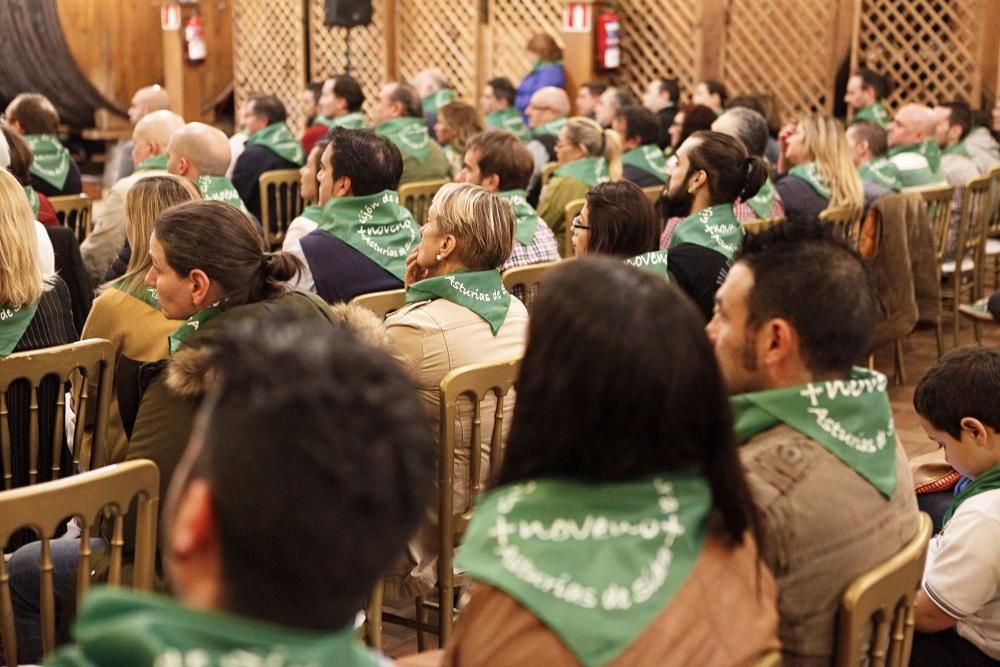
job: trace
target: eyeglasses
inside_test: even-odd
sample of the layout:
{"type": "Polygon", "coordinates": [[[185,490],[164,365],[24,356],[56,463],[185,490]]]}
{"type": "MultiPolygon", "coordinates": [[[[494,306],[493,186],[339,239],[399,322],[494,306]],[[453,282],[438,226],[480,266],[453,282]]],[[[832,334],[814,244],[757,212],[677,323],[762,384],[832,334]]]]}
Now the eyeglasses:
{"type": "Polygon", "coordinates": [[[580,215],[577,215],[572,221],[571,226],[572,230],[590,230],[590,226],[581,224],[579,221],[582,219],[580,215]]]}

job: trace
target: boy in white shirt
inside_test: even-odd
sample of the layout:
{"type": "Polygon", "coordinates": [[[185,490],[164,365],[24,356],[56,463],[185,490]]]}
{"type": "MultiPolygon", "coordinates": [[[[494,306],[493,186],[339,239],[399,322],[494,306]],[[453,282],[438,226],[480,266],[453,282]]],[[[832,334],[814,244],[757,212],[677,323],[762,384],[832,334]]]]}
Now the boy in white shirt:
{"type": "Polygon", "coordinates": [[[970,481],[957,494],[945,514],[943,528],[930,542],[922,587],[916,596],[916,627],[910,665],[995,665],[1000,658],[1000,435],[1000,351],[977,346],[963,346],[948,353],[919,381],[912,401],[923,430],[944,450],[948,463],[970,481]]]}

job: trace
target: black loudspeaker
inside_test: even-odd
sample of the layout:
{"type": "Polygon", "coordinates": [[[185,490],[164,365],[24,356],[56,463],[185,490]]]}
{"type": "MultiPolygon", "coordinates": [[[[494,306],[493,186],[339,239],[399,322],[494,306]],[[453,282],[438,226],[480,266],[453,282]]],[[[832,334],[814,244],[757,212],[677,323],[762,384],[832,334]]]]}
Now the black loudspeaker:
{"type": "Polygon", "coordinates": [[[372,21],[373,9],[371,0],[325,0],[325,26],[353,27],[369,25],[372,21]]]}

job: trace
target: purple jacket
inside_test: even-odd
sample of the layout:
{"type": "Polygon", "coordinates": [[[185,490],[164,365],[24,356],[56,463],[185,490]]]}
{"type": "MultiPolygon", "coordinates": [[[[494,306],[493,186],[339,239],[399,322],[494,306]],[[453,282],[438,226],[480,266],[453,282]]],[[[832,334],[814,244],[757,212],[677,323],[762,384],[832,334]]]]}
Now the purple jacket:
{"type": "Polygon", "coordinates": [[[553,86],[565,89],[565,78],[564,69],[561,63],[548,63],[527,74],[521,82],[517,91],[515,104],[523,116],[532,96],[538,90],[547,86],[553,86]]]}

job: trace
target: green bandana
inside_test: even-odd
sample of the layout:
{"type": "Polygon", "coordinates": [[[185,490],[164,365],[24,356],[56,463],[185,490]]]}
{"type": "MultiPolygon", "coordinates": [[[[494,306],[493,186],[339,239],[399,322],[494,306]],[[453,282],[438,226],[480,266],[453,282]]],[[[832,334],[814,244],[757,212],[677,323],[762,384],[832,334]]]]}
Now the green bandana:
{"type": "Polygon", "coordinates": [[[304,208],[300,215],[308,220],[319,224],[322,218],[322,207],[318,205],[310,205],[304,208]]]}
{"type": "Polygon", "coordinates": [[[366,127],[366,118],[362,112],[356,111],[339,116],[331,118],[320,116],[315,119],[316,124],[321,124],[329,128],[342,127],[348,129],[360,129],[366,127]]]}
{"type": "Polygon", "coordinates": [[[956,495],[943,516],[942,526],[948,523],[955,512],[964,501],[983,492],[1000,489],[1000,464],[990,469],[981,475],[972,480],[956,495]]]}
{"type": "Polygon", "coordinates": [[[868,481],[886,497],[892,497],[897,485],[894,422],[887,392],[887,379],[883,374],[855,367],[850,380],[816,382],[793,387],[742,394],[731,397],[730,402],[734,412],[737,440],[742,444],[757,434],[780,423],[784,423],[815,441],[868,481]]]}
{"type": "Polygon", "coordinates": [[[168,337],[168,349],[170,354],[175,353],[186,339],[198,331],[201,325],[217,316],[222,312],[217,303],[209,307],[201,310],[195,313],[190,317],[168,337]]]}
{"type": "Polygon", "coordinates": [[[426,121],[421,118],[401,117],[385,121],[377,126],[376,132],[390,140],[404,155],[413,157],[418,163],[423,164],[427,157],[431,140],[428,133],[426,121]]]}
{"type": "Polygon", "coordinates": [[[656,144],[651,144],[635,148],[624,153],[622,157],[623,163],[633,166],[646,172],[654,176],[663,182],[666,182],[666,158],[662,150],[656,144]]]}
{"type": "Polygon", "coordinates": [[[532,73],[546,66],[554,66],[552,65],[561,66],[563,61],[549,61],[538,59],[533,63],[531,71],[532,73]]]}
{"type": "Polygon", "coordinates": [[[565,126],[567,121],[567,117],[559,117],[543,124],[531,130],[532,137],[550,136],[557,138],[565,126]]]}
{"type": "Polygon", "coordinates": [[[671,239],[671,246],[677,246],[686,243],[692,243],[715,251],[731,259],[742,243],[745,234],[742,224],[736,220],[731,204],[723,203],[694,213],[678,225],[671,239]]]}
{"type": "Polygon", "coordinates": [[[319,228],[343,241],[401,280],[405,274],[405,261],[407,256],[420,241],[420,231],[410,212],[399,205],[398,194],[390,189],[374,195],[359,197],[334,197],[324,207],[319,228]]]}
{"type": "Polygon", "coordinates": [[[760,219],[765,219],[769,217],[775,200],[775,188],[769,176],[757,193],[746,202],[753,212],[760,219]]]}
{"type": "Polygon", "coordinates": [[[30,173],[38,177],[58,190],[62,190],[70,171],[70,157],[69,152],[54,135],[26,135],[25,138],[34,156],[33,162],[30,168],[30,173]]]}
{"type": "Polygon", "coordinates": [[[940,149],[933,140],[926,140],[921,143],[895,147],[890,149],[887,154],[891,158],[906,153],[915,153],[926,159],[927,167],[920,166],[916,168],[904,169],[897,163],[903,187],[917,187],[944,180],[939,170],[941,154],[940,149]]]}
{"type": "Polygon", "coordinates": [[[521,245],[526,246],[530,245],[538,228],[542,222],[536,212],[527,201],[527,193],[523,190],[510,190],[499,193],[501,197],[511,202],[514,208],[515,216],[515,238],[521,245]]]}
{"type": "Polygon", "coordinates": [[[0,306],[0,357],[7,357],[14,349],[30,324],[38,307],[38,302],[29,305],[13,307],[0,306]]]}
{"type": "Polygon", "coordinates": [[[203,175],[198,177],[194,181],[201,191],[205,199],[222,201],[231,205],[246,213],[248,210],[240,197],[238,192],[230,180],[224,176],[203,175]]]}
{"type": "Polygon", "coordinates": [[[829,200],[832,194],[831,190],[818,173],[817,167],[814,161],[794,166],[789,170],[788,174],[799,178],[803,180],[819,195],[825,199],[829,200]]]}
{"type": "Polygon", "coordinates": [[[942,150],[941,155],[958,155],[972,160],[972,156],[962,141],[961,141],[949,147],[942,150]]]}
{"type": "Polygon", "coordinates": [[[40,200],[37,194],[31,185],[24,185],[23,189],[30,205],[34,216],[37,218],[40,208],[40,200]]]}
{"type": "Polygon", "coordinates": [[[524,122],[522,117],[516,108],[510,107],[489,113],[485,117],[486,128],[506,130],[514,134],[517,138],[523,142],[527,142],[530,137],[530,133],[524,122]]]}
{"type": "Polygon", "coordinates": [[[643,481],[599,485],[549,479],[499,488],[481,497],[456,558],[456,565],[474,578],[497,587],[525,606],[558,636],[585,667],[606,664],[620,654],[666,608],[696,564],[707,536],[712,497],[707,481],[693,475],[679,473],[643,481]]]}
{"type": "Polygon", "coordinates": [[[455,93],[452,89],[442,88],[422,98],[421,101],[422,110],[425,115],[436,113],[439,108],[455,99],[455,93]]]}
{"type": "Polygon", "coordinates": [[[270,125],[256,132],[247,139],[246,145],[261,145],[280,157],[298,166],[302,166],[306,160],[302,147],[285,122],[278,122],[270,125]]]}
{"type": "Polygon", "coordinates": [[[669,280],[668,269],[668,254],[666,250],[658,250],[656,251],[648,252],[626,260],[625,263],[635,267],[655,274],[665,279],[669,280]]]}
{"type": "Polygon", "coordinates": [[[405,302],[410,303],[441,298],[469,309],[486,320],[495,337],[506,318],[512,297],[503,285],[499,271],[495,270],[477,271],[458,270],[454,273],[418,281],[406,289],[405,302]]]}
{"type": "Polygon", "coordinates": [[[608,166],[606,160],[602,157],[582,157],[559,167],[553,172],[552,177],[565,177],[580,181],[592,188],[598,184],[609,181],[608,166]]]}
{"type": "Polygon", "coordinates": [[[74,642],[46,660],[46,664],[61,667],[106,667],[112,665],[231,667],[320,667],[328,665],[343,667],[376,667],[379,663],[375,656],[361,645],[353,628],[349,625],[337,631],[324,633],[285,627],[223,613],[189,609],[165,597],[105,587],[96,589],[86,596],[73,630],[74,642]]]}
{"type": "Polygon", "coordinates": [[[160,306],[155,288],[145,285],[141,285],[137,288],[133,290],[125,290],[125,280],[120,280],[113,285],[114,288],[142,301],[153,308],[159,311],[160,306]]]}
{"type": "Polygon", "coordinates": [[[859,110],[855,113],[852,119],[852,123],[861,122],[870,122],[878,125],[884,129],[887,129],[890,122],[890,114],[884,105],[880,102],[876,102],[859,110]]]}
{"type": "Polygon", "coordinates": [[[167,170],[168,155],[165,153],[160,155],[150,157],[145,160],[136,167],[135,167],[134,171],[162,170],[167,170]]]}
{"type": "Polygon", "coordinates": [[[871,160],[860,167],[859,168],[859,174],[863,181],[872,182],[897,192],[902,187],[902,183],[899,170],[893,163],[886,158],[881,156],[871,160]]]}

